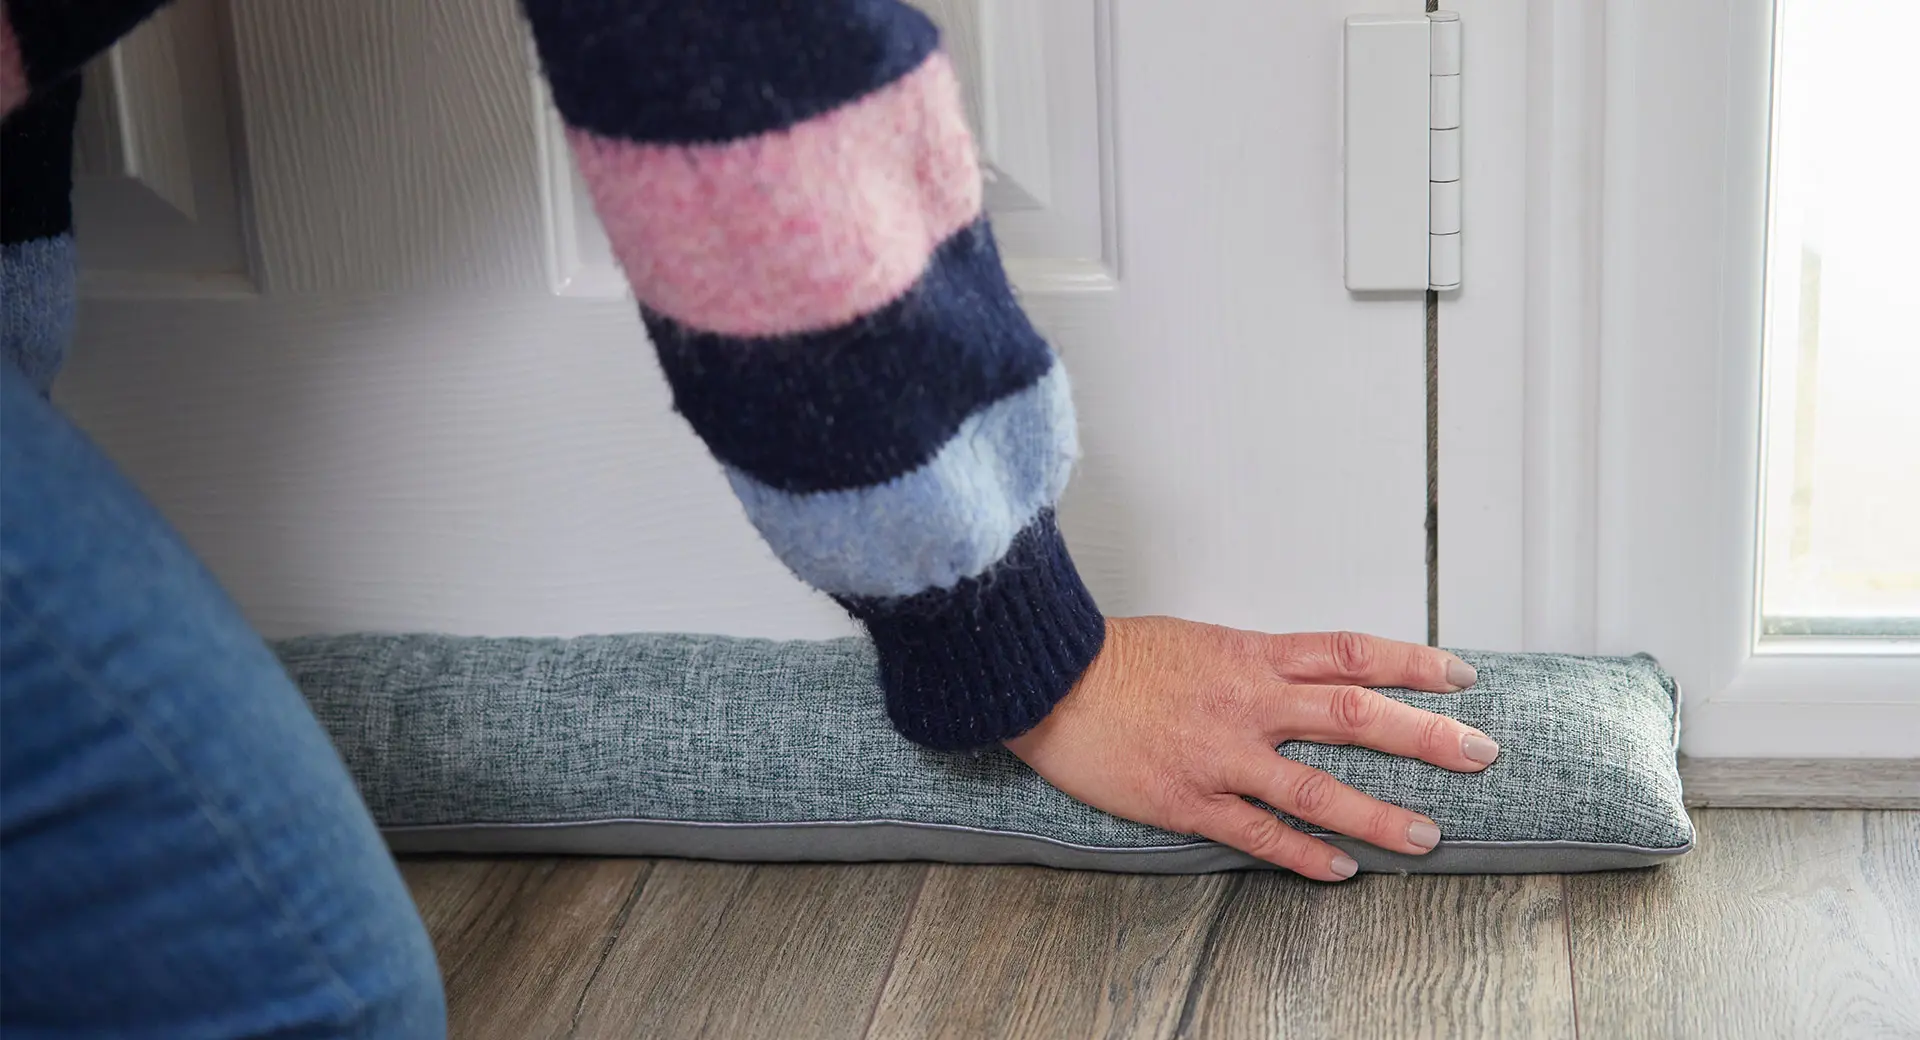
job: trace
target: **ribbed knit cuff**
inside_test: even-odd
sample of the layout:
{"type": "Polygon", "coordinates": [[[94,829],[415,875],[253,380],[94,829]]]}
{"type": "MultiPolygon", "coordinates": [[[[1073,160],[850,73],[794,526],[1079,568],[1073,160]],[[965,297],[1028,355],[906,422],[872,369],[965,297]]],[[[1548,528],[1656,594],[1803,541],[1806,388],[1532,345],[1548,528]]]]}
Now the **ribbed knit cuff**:
{"type": "Polygon", "coordinates": [[[838,598],[867,627],[875,643],[889,714],[896,729],[910,740],[938,750],[981,748],[1023,733],[1042,720],[1079,679],[1104,644],[1105,621],[1075,569],[1050,510],[1022,531],[1001,561],[983,575],[961,581],[955,587],[898,599],[838,598]]]}

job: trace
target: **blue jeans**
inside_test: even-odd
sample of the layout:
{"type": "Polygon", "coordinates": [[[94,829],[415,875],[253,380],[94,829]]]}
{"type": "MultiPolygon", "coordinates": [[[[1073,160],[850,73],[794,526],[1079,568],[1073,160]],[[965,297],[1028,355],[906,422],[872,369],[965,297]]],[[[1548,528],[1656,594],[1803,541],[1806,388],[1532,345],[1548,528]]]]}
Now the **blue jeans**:
{"type": "Polygon", "coordinates": [[[11,1039],[76,1035],[195,1037],[438,1037],[445,1033],[445,1011],[434,955],[414,906],[342,763],[297,690],[221,589],[147,502],[11,362],[0,358],[0,1033],[11,1039]]]}

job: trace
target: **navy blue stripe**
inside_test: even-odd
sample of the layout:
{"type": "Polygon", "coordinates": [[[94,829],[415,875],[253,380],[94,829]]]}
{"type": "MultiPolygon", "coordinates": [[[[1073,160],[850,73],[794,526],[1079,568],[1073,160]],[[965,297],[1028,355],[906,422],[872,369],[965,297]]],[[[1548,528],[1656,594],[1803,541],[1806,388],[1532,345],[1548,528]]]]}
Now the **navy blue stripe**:
{"type": "Polygon", "coordinates": [[[845,327],[778,339],[746,339],[695,331],[643,308],[644,317],[675,396],[675,403],[720,460],[779,490],[794,492],[834,490],[888,481],[927,462],[974,411],[1035,384],[1053,365],[1052,353],[1013,298],[984,218],[942,243],[920,281],[898,300],[845,327]]]}
{"type": "Polygon", "coordinates": [[[980,748],[1020,735],[1038,723],[1072,688],[1101,649],[1106,631],[1104,619],[1078,574],[1049,510],[1021,533],[1002,560],[986,575],[961,581],[953,588],[897,599],[835,597],[867,627],[874,641],[891,722],[907,738],[936,749],[980,748]]]}
{"type": "Polygon", "coordinates": [[[19,46],[30,85],[38,88],[70,74],[123,36],[165,4],[166,0],[6,0],[5,10],[19,46]]]}
{"type": "Polygon", "coordinates": [[[892,82],[920,65],[938,46],[938,29],[921,13],[893,0],[522,0],[559,110],[569,124],[607,136],[662,143],[719,142],[781,129],[846,104],[892,82]]]}
{"type": "Polygon", "coordinates": [[[53,238],[69,233],[72,228],[71,189],[75,123],[81,86],[80,77],[74,77],[34,94],[0,124],[0,243],[9,244],[53,238]]]}

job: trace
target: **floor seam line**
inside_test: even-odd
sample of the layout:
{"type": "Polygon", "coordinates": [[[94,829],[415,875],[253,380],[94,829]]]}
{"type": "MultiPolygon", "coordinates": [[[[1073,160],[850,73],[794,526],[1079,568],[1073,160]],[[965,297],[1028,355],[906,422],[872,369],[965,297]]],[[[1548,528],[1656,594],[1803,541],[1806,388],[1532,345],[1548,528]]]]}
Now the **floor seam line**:
{"type": "Polygon", "coordinates": [[[904,945],[904,941],[934,868],[930,865],[923,866],[919,881],[903,912],[886,970],[877,988],[865,1022],[859,1036],[870,1037],[886,991],[897,968],[904,945]]]}
{"type": "Polygon", "coordinates": [[[1173,1033],[1176,1038],[1188,1036],[1192,1026],[1200,996],[1204,990],[1208,972],[1219,943],[1219,938],[1226,918],[1246,882],[1247,872],[1236,872],[1223,893],[1208,925],[1207,931],[1196,957],[1194,969],[1182,997],[1181,1008],[1173,1033]]]}
{"type": "Polygon", "coordinates": [[[580,993],[570,1020],[567,1037],[571,1040],[578,1035],[579,1024],[584,1012],[587,1000],[613,949],[623,933],[633,908],[650,881],[658,862],[651,862],[644,873],[635,880],[606,939],[603,943],[600,956],[580,993]]]}
{"type": "Polygon", "coordinates": [[[1581,1030],[1577,970],[1574,957],[1574,930],[1569,875],[1562,875],[1560,881],[1563,915],[1563,925],[1570,994],[1573,1034],[1574,1040],[1580,1040],[1581,1030]]]}

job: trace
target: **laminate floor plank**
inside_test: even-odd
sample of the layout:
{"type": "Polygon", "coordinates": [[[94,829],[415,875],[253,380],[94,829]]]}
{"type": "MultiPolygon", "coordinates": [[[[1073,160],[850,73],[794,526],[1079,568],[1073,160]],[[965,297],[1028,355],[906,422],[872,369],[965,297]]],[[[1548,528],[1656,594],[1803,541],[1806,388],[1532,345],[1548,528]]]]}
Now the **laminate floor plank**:
{"type": "Polygon", "coordinates": [[[569,1036],[584,993],[620,927],[633,895],[653,867],[646,860],[516,859],[402,860],[401,869],[436,947],[449,1006],[449,1035],[467,1040],[530,1040],[569,1036]]]}
{"type": "Polygon", "coordinates": [[[1210,943],[1180,1035],[1197,1038],[1282,1037],[1573,1037],[1574,1002],[1567,960],[1565,910],[1559,878],[1551,876],[1424,876],[1368,875],[1334,886],[1276,873],[1245,874],[1210,943]]]}
{"type": "Polygon", "coordinates": [[[1693,853],[1658,871],[1568,877],[1572,946],[1583,1038],[1702,1037],[1920,1037],[1920,813],[1884,811],[1696,810],[1697,847],[1693,853]]]}
{"type": "Polygon", "coordinates": [[[931,868],[868,1035],[875,1038],[957,1037],[1164,1037],[1172,1035],[1211,922],[1234,883],[1233,875],[1178,877],[1072,872],[1022,867],[945,867],[931,868]]]}
{"type": "Polygon", "coordinates": [[[504,858],[405,860],[401,866],[441,957],[455,1037],[477,1040],[535,1037],[1133,1037],[1534,1036],[1596,1038],[1868,1036],[1920,1037],[1920,812],[1696,809],[1697,851],[1657,870],[1559,877],[1368,877],[1326,886],[1275,873],[1162,877],[1052,871],[1034,868],[899,865],[757,866],[667,861],[504,858]]]}
{"type": "Polygon", "coordinates": [[[657,864],[587,994],[575,1035],[584,1038],[614,1037],[851,1038],[864,1034],[927,868],[914,864],[793,866],[662,861],[657,864]]]}

